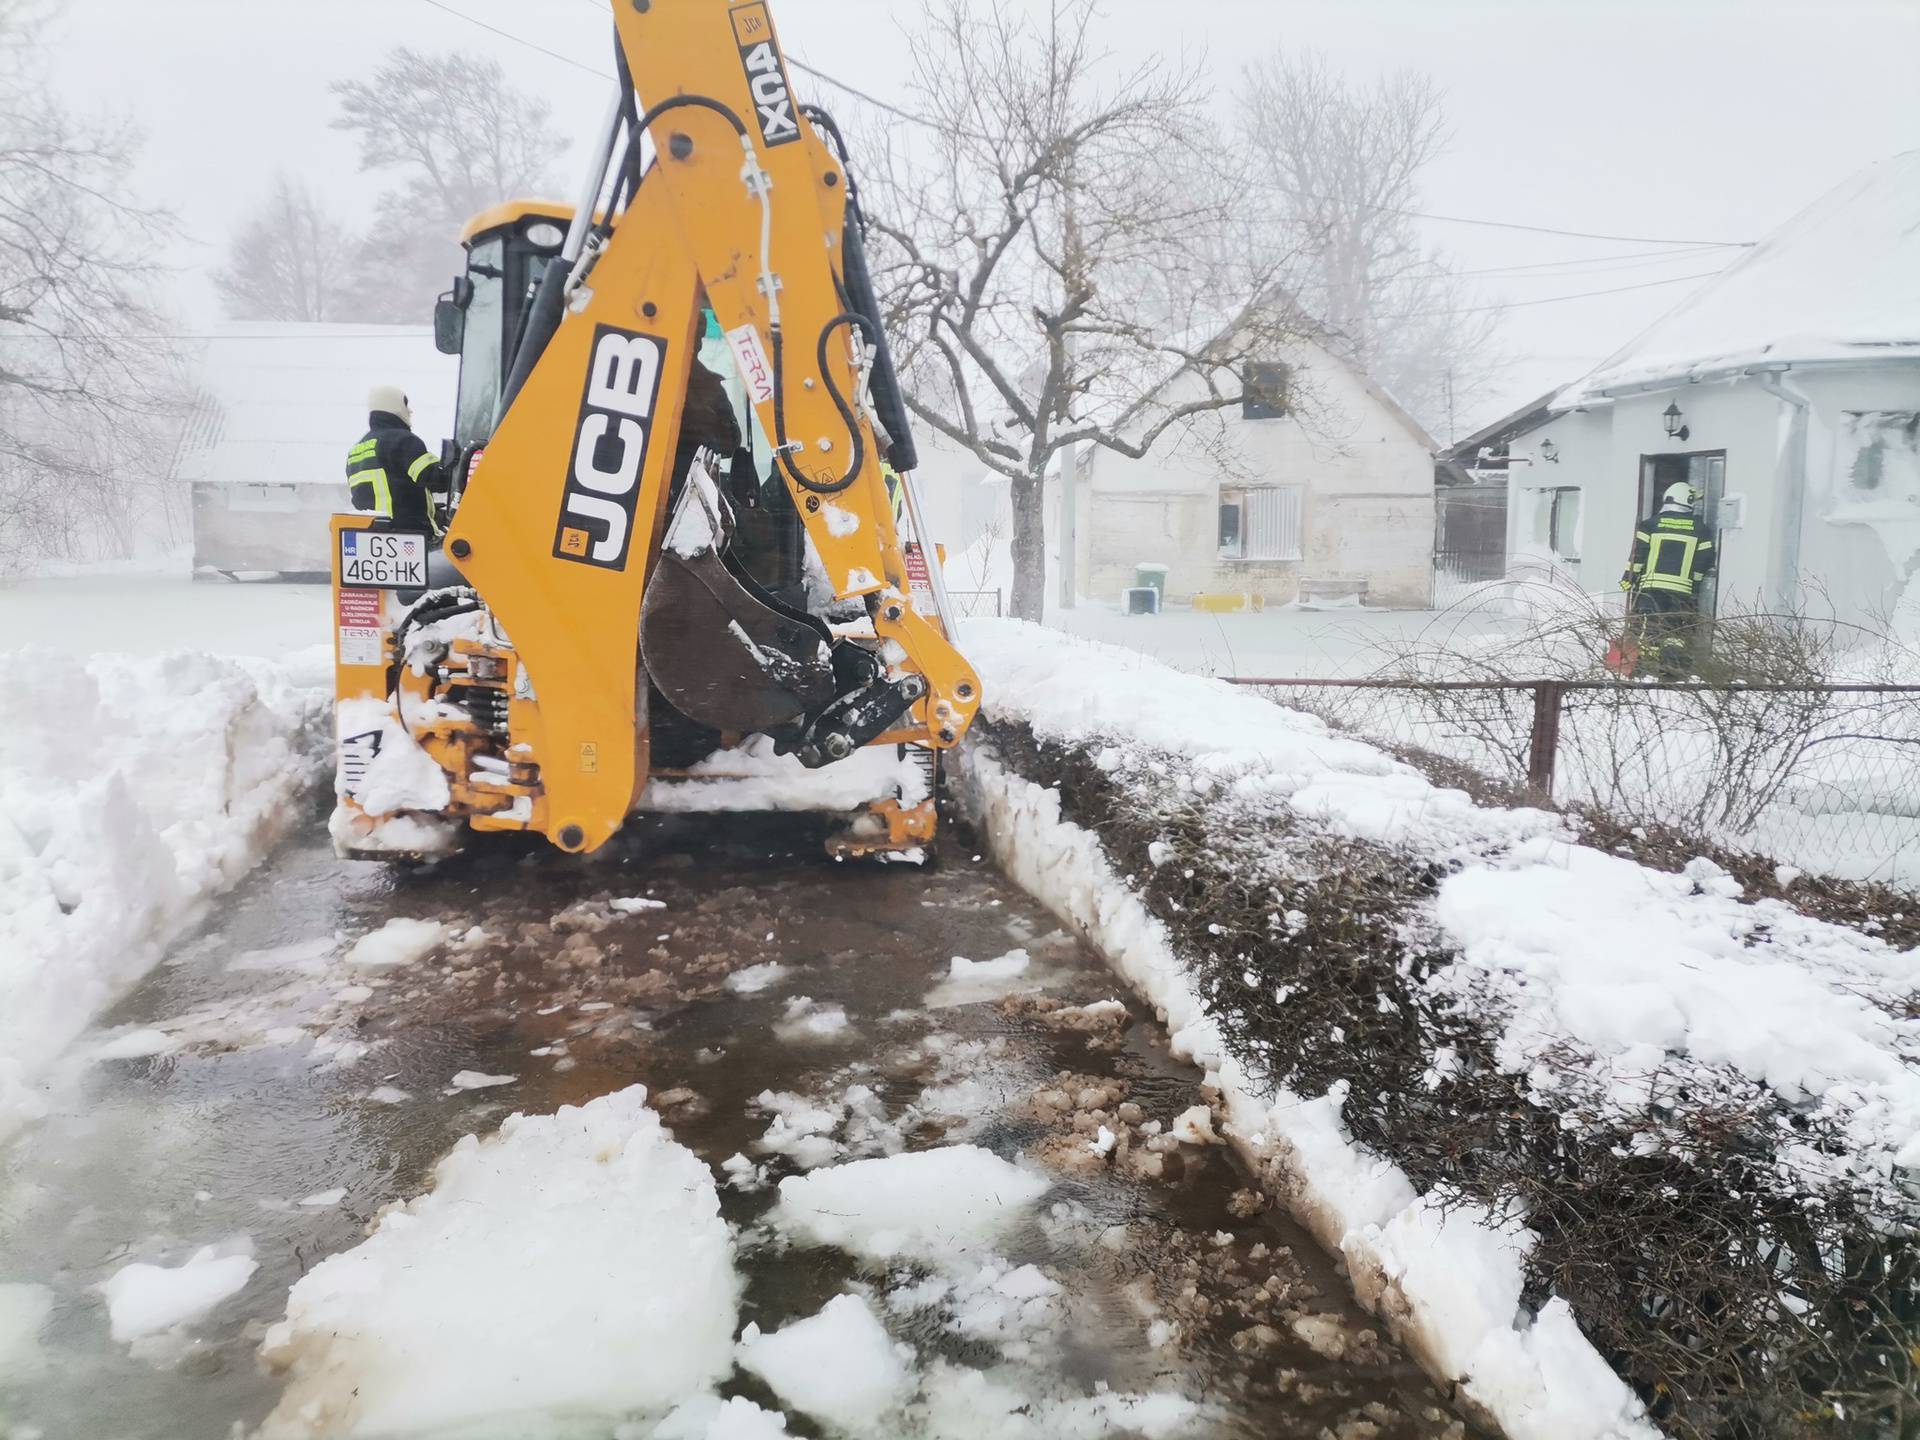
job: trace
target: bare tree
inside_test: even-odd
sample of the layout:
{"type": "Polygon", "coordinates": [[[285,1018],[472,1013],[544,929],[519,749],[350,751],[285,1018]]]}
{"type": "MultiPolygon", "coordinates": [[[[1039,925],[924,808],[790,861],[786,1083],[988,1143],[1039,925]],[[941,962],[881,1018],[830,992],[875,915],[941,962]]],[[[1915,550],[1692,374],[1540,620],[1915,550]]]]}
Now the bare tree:
{"type": "Polygon", "coordinates": [[[1301,238],[1302,262],[1293,283],[1299,303],[1323,328],[1325,341],[1358,365],[1432,429],[1444,431],[1448,414],[1485,390],[1500,369],[1495,351],[1496,311],[1475,309],[1445,257],[1422,245],[1415,222],[1421,176],[1449,144],[1443,94],[1426,75],[1402,71],[1361,87],[1336,74],[1321,56],[1277,54],[1246,70],[1239,97],[1239,129],[1275,223],[1287,225],[1301,238]]]}
{"type": "Polygon", "coordinates": [[[357,242],[344,227],[329,217],[307,187],[279,172],[268,200],[243,226],[231,245],[226,267],[213,277],[229,317],[242,320],[321,322],[356,318],[351,293],[357,242]]]}
{"type": "Polygon", "coordinates": [[[123,527],[103,526],[100,493],[127,483],[131,457],[105,442],[170,412],[173,361],[161,318],[145,298],[159,273],[154,254],[170,231],[166,218],[126,198],[135,143],[124,128],[78,123],[51,99],[44,86],[43,11],[24,0],[0,0],[0,569],[47,559],[76,559],[127,538],[123,527]]]}
{"type": "Polygon", "coordinates": [[[1275,356],[1299,333],[1289,314],[1270,305],[1283,259],[1235,228],[1234,181],[1204,117],[1205,91],[1196,72],[1160,61],[1121,70],[1097,50],[1094,0],[1057,0],[1031,20],[1006,3],[935,0],[916,39],[913,88],[924,124],[908,135],[896,128],[877,177],[876,264],[910,408],[920,420],[1010,480],[1013,500],[1014,615],[1040,619],[1045,585],[1044,486],[1049,469],[1076,446],[1095,446],[1138,460],[1169,436],[1223,449],[1222,413],[1241,404],[1248,364],[1275,356]]]}
{"type": "Polygon", "coordinates": [[[477,212],[510,198],[548,189],[549,169],[568,144],[553,130],[550,106],[513,88],[498,62],[458,53],[428,56],[403,48],[365,80],[341,81],[332,87],[341,108],[331,126],[359,137],[361,169],[396,173],[401,183],[378,201],[373,224],[355,260],[360,278],[354,309],[364,319],[420,322],[457,264],[456,238],[461,225],[477,212]]]}

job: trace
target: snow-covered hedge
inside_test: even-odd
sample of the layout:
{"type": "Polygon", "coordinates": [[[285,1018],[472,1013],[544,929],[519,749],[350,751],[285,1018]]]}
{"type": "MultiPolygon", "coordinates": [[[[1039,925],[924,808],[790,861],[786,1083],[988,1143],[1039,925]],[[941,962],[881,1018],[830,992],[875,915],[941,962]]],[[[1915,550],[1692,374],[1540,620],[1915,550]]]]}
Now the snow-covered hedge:
{"type": "Polygon", "coordinates": [[[239,879],[304,809],[296,803],[314,782],[329,753],[326,659],[298,668],[186,653],[155,657],[101,655],[84,660],[45,649],[0,653],[0,1026],[0,1141],[42,1109],[35,1083],[90,1019],[126,991],[198,915],[204,903],[239,879]]]}
{"type": "Polygon", "coordinates": [[[1868,1433],[1913,1378],[1913,1184],[1920,1161],[1920,1045],[1914,955],[1773,901],[1747,902],[1731,878],[1704,861],[1673,875],[1583,846],[1551,814],[1483,808],[1305,716],[1132,655],[1012,623],[973,623],[965,643],[988,688],[989,717],[971,775],[988,837],[1014,875],[1081,928],[1169,1018],[1177,1043],[1217,1074],[1229,1134],[1321,1238],[1348,1258],[1357,1288],[1434,1368],[1511,1435],[1556,1440],[1638,1434],[1868,1433]],[[1653,1405],[1651,1420],[1609,1365],[1653,1405]]]}

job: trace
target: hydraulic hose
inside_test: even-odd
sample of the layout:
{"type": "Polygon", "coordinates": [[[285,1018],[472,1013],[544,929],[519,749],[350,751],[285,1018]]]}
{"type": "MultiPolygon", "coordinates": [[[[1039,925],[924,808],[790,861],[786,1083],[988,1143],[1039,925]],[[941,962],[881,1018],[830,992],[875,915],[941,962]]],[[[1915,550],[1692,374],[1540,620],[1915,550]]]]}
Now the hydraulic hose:
{"type": "Polygon", "coordinates": [[[820,333],[817,345],[817,360],[823,384],[845,424],[851,440],[850,464],[838,482],[819,482],[806,475],[791,462],[785,419],[784,348],[783,328],[778,324],[771,326],[776,455],[783,470],[793,482],[809,492],[822,495],[840,494],[856,482],[865,458],[865,441],[855,410],[834,381],[827,347],[834,332],[843,325],[857,326],[871,345],[874,326],[865,316],[847,310],[829,320],[820,333]]]}

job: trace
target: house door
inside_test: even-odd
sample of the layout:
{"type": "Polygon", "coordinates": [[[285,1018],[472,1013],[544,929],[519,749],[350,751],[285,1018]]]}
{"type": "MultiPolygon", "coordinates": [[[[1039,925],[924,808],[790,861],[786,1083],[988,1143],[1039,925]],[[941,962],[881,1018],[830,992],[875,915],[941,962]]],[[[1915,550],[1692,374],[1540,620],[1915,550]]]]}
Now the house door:
{"type": "Polygon", "coordinates": [[[1719,527],[1720,506],[1725,494],[1726,451],[1712,451],[1642,456],[1636,523],[1658,512],[1662,496],[1670,485],[1685,481],[1700,499],[1695,504],[1695,518],[1703,533],[1715,543],[1717,564],[1715,573],[1700,589],[1696,598],[1701,615],[1716,616],[1719,577],[1726,560],[1719,527]]]}

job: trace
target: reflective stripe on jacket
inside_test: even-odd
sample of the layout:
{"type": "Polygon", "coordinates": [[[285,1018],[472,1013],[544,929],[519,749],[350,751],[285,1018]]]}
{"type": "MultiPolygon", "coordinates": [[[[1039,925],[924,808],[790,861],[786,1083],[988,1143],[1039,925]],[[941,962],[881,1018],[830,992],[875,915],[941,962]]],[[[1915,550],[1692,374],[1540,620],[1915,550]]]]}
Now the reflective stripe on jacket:
{"type": "Polygon", "coordinates": [[[1691,513],[1664,512],[1642,523],[1636,533],[1633,553],[1621,583],[1624,589],[1671,593],[1691,598],[1698,584],[1713,573],[1716,557],[1715,543],[1701,529],[1691,513]]]}
{"type": "Polygon", "coordinates": [[[436,492],[448,488],[444,470],[422,441],[398,417],[385,412],[373,412],[368,433],[350,449],[346,465],[351,501],[357,510],[374,513],[409,528],[424,530],[436,536],[442,531],[436,492]]]}

